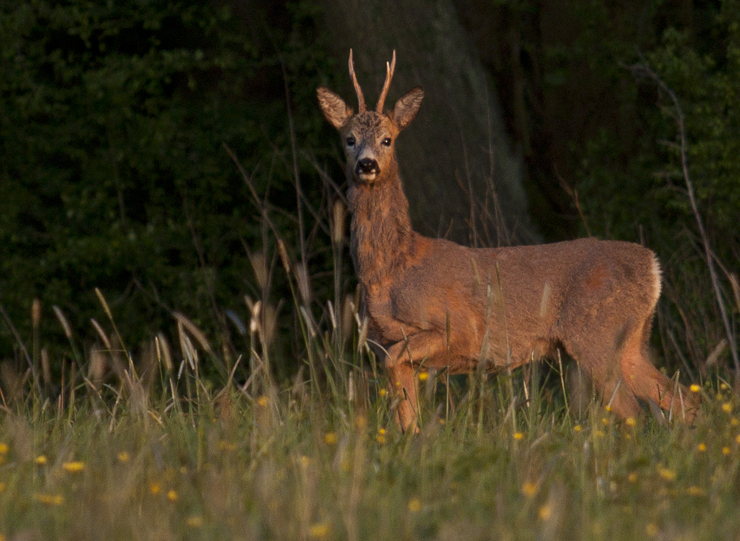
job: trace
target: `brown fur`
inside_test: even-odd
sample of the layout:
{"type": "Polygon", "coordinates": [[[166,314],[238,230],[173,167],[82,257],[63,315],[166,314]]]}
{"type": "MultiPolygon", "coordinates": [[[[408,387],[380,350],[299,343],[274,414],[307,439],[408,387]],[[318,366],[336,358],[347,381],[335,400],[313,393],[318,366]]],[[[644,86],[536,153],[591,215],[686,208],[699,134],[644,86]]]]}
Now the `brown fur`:
{"type": "MultiPolygon", "coordinates": [[[[512,369],[562,348],[574,358],[596,386],[614,413],[622,417],[635,416],[641,411],[638,400],[655,402],[659,407],[693,419],[697,400],[654,368],[648,359],[647,344],[660,288],[660,270],[654,253],[639,245],[625,242],[585,239],[544,245],[475,250],[441,239],[426,238],[413,231],[394,153],[395,137],[416,117],[424,93],[418,88],[401,97],[390,112],[364,111],[355,115],[340,97],[322,86],[316,91],[324,115],[340,132],[345,143],[349,186],[348,197],[351,213],[351,252],[361,289],[363,314],[369,319],[368,337],[380,348],[392,385],[399,394],[398,419],[403,429],[415,429],[417,404],[414,371],[423,361],[425,368],[448,369],[452,374],[469,372],[482,362],[489,371],[512,369]],[[378,172],[363,176],[357,163],[362,159],[375,160],[378,172]]],[[[359,85],[355,84],[361,103],[365,104],[359,85]]],[[[389,67],[385,89],[393,72],[389,67]]]]}

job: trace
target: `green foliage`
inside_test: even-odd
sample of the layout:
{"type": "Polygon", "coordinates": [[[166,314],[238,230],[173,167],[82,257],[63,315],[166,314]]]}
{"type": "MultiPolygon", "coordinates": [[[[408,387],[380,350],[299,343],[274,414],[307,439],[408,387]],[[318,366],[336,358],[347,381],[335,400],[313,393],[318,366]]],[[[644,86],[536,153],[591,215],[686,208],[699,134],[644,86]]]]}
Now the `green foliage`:
{"type": "MultiPolygon", "coordinates": [[[[643,58],[627,53],[616,60],[624,67],[635,62],[645,62],[678,95],[685,118],[690,173],[702,211],[715,236],[720,252],[737,258],[736,214],[740,206],[740,112],[737,95],[740,84],[738,28],[740,13],[731,1],[724,1],[719,12],[706,7],[703,14],[709,19],[711,30],[704,34],[669,26],[663,30],[657,43],[651,45],[643,58]]],[[[592,224],[598,231],[617,237],[628,238],[634,236],[637,222],[659,231],[660,241],[667,241],[685,227],[690,227],[693,219],[685,192],[685,184],[680,162],[677,115],[670,97],[659,91],[655,82],[644,79],[621,92],[617,106],[639,111],[637,138],[622,140],[613,129],[605,128],[592,140],[583,155],[579,188],[586,199],[592,224]]]]}
{"type": "MultiPolygon", "coordinates": [[[[664,34],[662,47],[649,56],[649,61],[662,75],[667,84],[679,94],[686,117],[686,127],[689,138],[689,154],[691,173],[697,196],[715,226],[721,231],[733,232],[737,225],[737,211],[740,207],[740,109],[738,103],[738,90],[740,86],[740,46],[737,28],[740,23],[740,14],[724,5],[717,22],[727,34],[724,47],[707,54],[701,54],[689,45],[686,34],[669,28],[664,34]]],[[[690,212],[686,198],[670,197],[669,204],[686,213],[690,212]]],[[[671,153],[670,163],[678,169],[678,161],[675,151],[671,153]]]]}
{"type": "MultiPolygon", "coordinates": [[[[244,278],[251,273],[245,247],[253,247],[259,237],[257,214],[241,176],[222,144],[234,149],[261,194],[269,187],[271,197],[295,205],[285,89],[300,121],[295,124],[298,139],[311,144],[321,128],[319,114],[307,112],[325,58],[315,28],[316,11],[311,3],[269,4],[240,13],[231,3],[126,1],[98,2],[13,1],[4,3],[0,18],[0,301],[15,322],[26,322],[32,298],[40,297],[46,307],[61,305],[76,324],[86,321],[97,302],[92,289],[99,286],[118,309],[121,321],[138,341],[144,330],[170,323],[169,309],[218,316],[221,307],[233,306],[249,288],[244,278]]],[[[0,327],[0,355],[9,355],[13,342],[5,324],[0,327]]]]}

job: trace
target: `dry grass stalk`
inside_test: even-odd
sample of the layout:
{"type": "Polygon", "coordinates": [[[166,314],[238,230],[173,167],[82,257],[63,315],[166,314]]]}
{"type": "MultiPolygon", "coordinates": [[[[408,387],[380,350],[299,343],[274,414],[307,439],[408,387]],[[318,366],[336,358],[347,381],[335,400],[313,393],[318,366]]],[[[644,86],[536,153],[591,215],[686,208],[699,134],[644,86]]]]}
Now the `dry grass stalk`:
{"type": "Polygon", "coordinates": [[[173,315],[178,323],[178,328],[183,327],[189,332],[207,353],[212,353],[212,348],[208,340],[205,335],[192,321],[182,314],[178,312],[173,312],[173,315]]]}
{"type": "Polygon", "coordinates": [[[41,319],[41,302],[38,298],[34,298],[32,302],[31,315],[33,329],[38,329],[40,325],[41,319]]]}
{"type": "Polygon", "coordinates": [[[108,350],[112,350],[110,340],[105,332],[99,323],[93,318],[91,318],[91,322],[96,331],[108,350]]]}
{"type": "Polygon", "coordinates": [[[174,366],[172,360],[172,356],[170,347],[168,342],[164,335],[161,332],[157,334],[156,341],[158,356],[160,360],[164,365],[166,371],[171,374],[174,369],[174,366]]]}
{"type": "Polygon", "coordinates": [[[63,329],[65,335],[67,339],[71,340],[73,336],[71,326],[69,322],[60,308],[56,305],[54,305],[53,310],[55,314],[63,329]]]}

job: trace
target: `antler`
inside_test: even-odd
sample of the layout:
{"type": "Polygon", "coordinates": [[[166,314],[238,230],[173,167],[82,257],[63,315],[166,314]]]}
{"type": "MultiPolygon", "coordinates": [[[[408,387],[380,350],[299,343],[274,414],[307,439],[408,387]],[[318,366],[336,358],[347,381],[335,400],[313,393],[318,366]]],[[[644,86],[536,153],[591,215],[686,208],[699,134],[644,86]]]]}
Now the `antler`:
{"type": "Polygon", "coordinates": [[[387,95],[394,72],[395,68],[396,60],[396,52],[394,49],[392,57],[392,60],[390,64],[386,63],[387,73],[384,85],[379,99],[376,108],[376,113],[382,114],[385,100],[387,95]]]}
{"type": "Polygon", "coordinates": [[[349,72],[353,82],[355,88],[359,103],[358,109],[358,113],[366,112],[366,107],[364,97],[356,76],[354,69],[353,62],[353,54],[352,49],[350,49],[349,60],[349,72]]]}

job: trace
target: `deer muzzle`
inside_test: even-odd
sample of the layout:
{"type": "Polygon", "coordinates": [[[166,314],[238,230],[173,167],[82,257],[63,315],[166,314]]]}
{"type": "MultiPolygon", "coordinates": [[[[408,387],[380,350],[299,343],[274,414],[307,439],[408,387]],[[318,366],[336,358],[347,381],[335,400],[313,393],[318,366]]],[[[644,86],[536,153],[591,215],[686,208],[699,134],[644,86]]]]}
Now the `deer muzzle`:
{"type": "Polygon", "coordinates": [[[365,158],[358,161],[355,168],[355,173],[358,179],[368,182],[373,181],[380,172],[377,160],[369,158],[365,158]]]}

